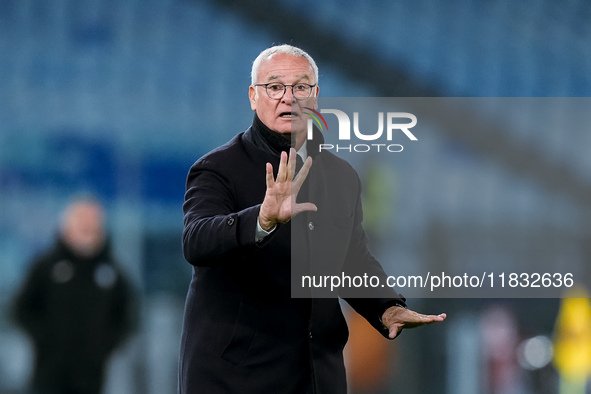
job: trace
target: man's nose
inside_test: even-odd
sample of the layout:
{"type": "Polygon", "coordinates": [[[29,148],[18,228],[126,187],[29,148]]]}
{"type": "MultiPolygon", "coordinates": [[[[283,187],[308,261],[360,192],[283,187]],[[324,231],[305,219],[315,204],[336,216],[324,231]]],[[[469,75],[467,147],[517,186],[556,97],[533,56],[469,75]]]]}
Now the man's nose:
{"type": "Polygon", "coordinates": [[[295,96],[293,94],[293,87],[291,86],[286,86],[286,89],[284,94],[282,98],[283,101],[286,102],[294,103],[296,100],[295,96]]]}

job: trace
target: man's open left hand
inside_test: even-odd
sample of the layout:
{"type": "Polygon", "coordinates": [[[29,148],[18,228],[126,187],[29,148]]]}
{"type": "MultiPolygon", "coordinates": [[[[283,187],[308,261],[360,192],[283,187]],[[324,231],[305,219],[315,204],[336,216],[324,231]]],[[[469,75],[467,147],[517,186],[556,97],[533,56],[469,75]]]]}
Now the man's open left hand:
{"type": "Polygon", "coordinates": [[[389,330],[389,337],[394,338],[399,335],[403,328],[413,328],[432,323],[441,322],[446,318],[446,314],[444,313],[437,315],[426,315],[398,306],[392,306],[385,311],[382,317],[382,322],[389,330]]]}

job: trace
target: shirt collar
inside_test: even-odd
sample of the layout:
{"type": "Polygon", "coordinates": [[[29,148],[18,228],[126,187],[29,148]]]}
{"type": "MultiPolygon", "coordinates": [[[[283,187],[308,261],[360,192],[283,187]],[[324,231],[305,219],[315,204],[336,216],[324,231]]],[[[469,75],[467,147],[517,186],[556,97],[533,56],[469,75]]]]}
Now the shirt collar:
{"type": "Polygon", "coordinates": [[[307,141],[306,141],[297,152],[297,153],[302,159],[304,161],[306,160],[308,156],[307,151],[307,141]]]}

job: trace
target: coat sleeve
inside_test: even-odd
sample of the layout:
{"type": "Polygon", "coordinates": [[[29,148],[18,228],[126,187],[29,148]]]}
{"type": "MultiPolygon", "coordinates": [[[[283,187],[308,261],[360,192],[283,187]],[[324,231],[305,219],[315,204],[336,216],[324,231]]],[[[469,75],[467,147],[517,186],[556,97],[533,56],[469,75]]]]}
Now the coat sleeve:
{"type": "Polygon", "coordinates": [[[183,248],[184,257],[191,264],[197,266],[212,266],[231,259],[226,258],[234,254],[239,259],[240,253],[249,249],[257,249],[268,243],[273,236],[272,234],[259,243],[255,242],[256,223],[260,208],[260,204],[238,211],[235,207],[235,192],[231,179],[219,171],[214,163],[204,160],[200,160],[192,167],[188,175],[185,197],[183,208],[184,213],[183,248]]]}
{"type": "Polygon", "coordinates": [[[29,271],[23,283],[21,288],[16,296],[12,305],[12,315],[16,322],[29,334],[37,341],[45,334],[44,325],[46,324],[47,308],[45,293],[47,280],[45,278],[44,259],[38,259],[32,263],[29,271]]]}
{"type": "Polygon", "coordinates": [[[382,266],[372,254],[367,246],[367,236],[362,225],[363,214],[359,188],[355,210],[353,229],[343,269],[346,274],[352,276],[357,275],[371,277],[378,277],[380,286],[374,288],[370,286],[342,291],[340,295],[377,330],[387,339],[389,331],[381,322],[381,317],[387,308],[395,305],[406,307],[405,298],[387,285],[387,275],[382,266]],[[386,287],[381,287],[382,283],[386,287]]]}
{"type": "Polygon", "coordinates": [[[138,329],[140,308],[137,293],[132,283],[126,276],[117,262],[112,262],[116,270],[118,277],[114,287],[111,290],[110,312],[108,316],[109,322],[105,321],[105,325],[109,328],[104,334],[105,342],[105,352],[109,353],[118,347],[138,329]]]}

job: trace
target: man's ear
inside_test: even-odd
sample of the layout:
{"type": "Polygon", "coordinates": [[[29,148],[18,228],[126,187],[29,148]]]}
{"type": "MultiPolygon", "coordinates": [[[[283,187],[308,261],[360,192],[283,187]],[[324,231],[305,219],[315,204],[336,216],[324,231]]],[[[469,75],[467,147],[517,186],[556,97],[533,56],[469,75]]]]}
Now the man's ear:
{"type": "Polygon", "coordinates": [[[257,101],[256,92],[256,87],[251,85],[250,87],[249,85],[249,99],[251,104],[251,108],[254,112],[256,109],[256,99],[257,101]]]}
{"type": "Polygon", "coordinates": [[[319,90],[319,86],[316,86],[315,89],[316,89],[316,93],[314,97],[314,103],[313,107],[314,109],[318,109],[318,104],[319,90]]]}

